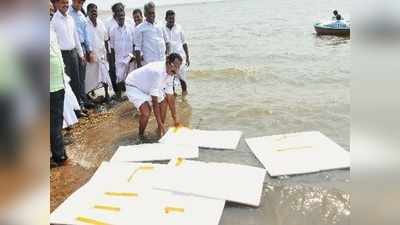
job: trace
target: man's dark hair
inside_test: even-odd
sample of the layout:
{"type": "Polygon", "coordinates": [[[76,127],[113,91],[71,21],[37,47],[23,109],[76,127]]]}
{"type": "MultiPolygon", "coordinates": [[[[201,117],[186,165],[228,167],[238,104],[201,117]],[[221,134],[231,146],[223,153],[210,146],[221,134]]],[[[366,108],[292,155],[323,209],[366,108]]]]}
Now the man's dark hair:
{"type": "Polygon", "coordinates": [[[167,10],[166,13],[166,17],[170,16],[174,16],[175,14],[176,13],[172,10],[167,10]]]}
{"type": "Polygon", "coordinates": [[[336,10],[334,10],[333,13],[334,15],[338,15],[338,11],[336,10]]]}
{"type": "Polygon", "coordinates": [[[177,53],[171,53],[171,54],[167,56],[167,63],[172,63],[177,59],[181,62],[183,61],[182,57],[177,53]]]}
{"type": "Polygon", "coordinates": [[[141,17],[142,15],[143,17],[141,9],[137,8],[135,9],[134,9],[132,14],[134,15],[135,14],[139,13],[141,17]]]}
{"type": "Polygon", "coordinates": [[[117,2],[119,3],[114,3],[116,4],[112,5],[111,9],[113,13],[115,13],[117,8],[120,7],[122,7],[124,10],[125,6],[120,2],[117,2]]]}
{"type": "Polygon", "coordinates": [[[89,13],[91,9],[96,8],[97,8],[97,5],[93,3],[91,3],[87,5],[87,12],[89,13]]]}
{"type": "Polygon", "coordinates": [[[341,20],[342,18],[340,14],[337,14],[336,16],[336,20],[341,20]]]}
{"type": "Polygon", "coordinates": [[[154,2],[151,1],[149,2],[144,5],[144,12],[146,16],[148,11],[150,8],[155,8],[156,7],[154,3],[154,2]]]}

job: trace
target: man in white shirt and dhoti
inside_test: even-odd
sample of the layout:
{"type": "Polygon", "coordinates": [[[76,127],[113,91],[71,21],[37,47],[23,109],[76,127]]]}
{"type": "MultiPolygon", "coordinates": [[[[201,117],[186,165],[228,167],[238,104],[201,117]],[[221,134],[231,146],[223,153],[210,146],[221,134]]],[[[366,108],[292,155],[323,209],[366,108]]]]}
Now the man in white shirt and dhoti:
{"type": "Polygon", "coordinates": [[[120,10],[116,12],[116,18],[118,26],[114,27],[110,32],[110,40],[111,56],[115,62],[117,90],[115,90],[117,97],[121,98],[122,91],[126,90],[124,82],[127,75],[133,69],[133,65],[131,65],[132,60],[134,57],[133,53],[134,39],[133,27],[125,22],[125,10],[120,10]]]}
{"type": "Polygon", "coordinates": [[[165,133],[164,123],[166,118],[167,106],[170,108],[171,114],[174,122],[174,126],[179,126],[179,125],[176,115],[175,100],[173,90],[173,78],[178,72],[182,63],[182,59],[180,55],[175,53],[172,53],[163,61],[149,63],[142,67],[131,72],[126,79],[127,92],[126,92],[129,99],[138,110],[140,114],[139,121],[139,138],[143,139],[145,130],[151,113],[151,109],[153,108],[158,127],[158,133],[161,138],[165,133]]]}
{"type": "Polygon", "coordinates": [[[88,63],[86,67],[86,77],[85,88],[86,94],[93,90],[101,86],[105,87],[104,88],[105,94],[105,100],[109,101],[110,99],[108,91],[108,87],[112,86],[111,80],[109,76],[109,65],[107,59],[107,52],[106,43],[108,40],[108,34],[104,24],[100,19],[97,19],[97,6],[92,3],[87,6],[87,11],[89,19],[87,29],[89,38],[92,48],[92,53],[94,54],[94,58],[93,62],[88,63]]]}
{"type": "Polygon", "coordinates": [[[145,4],[144,9],[145,20],[141,24],[136,27],[135,32],[135,55],[137,67],[142,67],[141,55],[143,55],[144,64],[152,62],[160,61],[164,61],[169,52],[169,44],[166,35],[162,26],[155,22],[155,16],[156,18],[155,9],[155,4],[152,2],[148,2],[150,3],[145,4]]]}
{"type": "Polygon", "coordinates": [[[163,29],[164,29],[168,39],[170,47],[171,53],[178,53],[184,60],[182,64],[181,68],[177,77],[180,83],[182,91],[183,96],[187,95],[187,84],[186,75],[190,62],[188,46],[186,41],[183,29],[180,25],[175,23],[175,12],[172,10],[167,10],[165,20],[166,20],[166,24],[163,29]]]}

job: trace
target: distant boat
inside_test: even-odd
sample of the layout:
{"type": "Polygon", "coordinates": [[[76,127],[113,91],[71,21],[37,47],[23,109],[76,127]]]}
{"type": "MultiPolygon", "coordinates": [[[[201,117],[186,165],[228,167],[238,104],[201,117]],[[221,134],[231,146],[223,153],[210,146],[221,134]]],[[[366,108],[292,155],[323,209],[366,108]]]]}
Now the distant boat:
{"type": "Polygon", "coordinates": [[[345,36],[350,36],[350,27],[348,24],[344,23],[337,23],[334,21],[326,23],[318,23],[314,24],[314,28],[318,36],[319,35],[326,35],[345,36]]]}

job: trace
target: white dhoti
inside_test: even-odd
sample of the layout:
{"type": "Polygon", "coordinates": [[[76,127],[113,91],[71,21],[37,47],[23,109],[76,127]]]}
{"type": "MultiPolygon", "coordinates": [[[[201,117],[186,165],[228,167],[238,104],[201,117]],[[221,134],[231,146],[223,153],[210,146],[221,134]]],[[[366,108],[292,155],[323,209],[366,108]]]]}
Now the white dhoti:
{"type": "Polygon", "coordinates": [[[88,63],[86,67],[85,89],[86,93],[87,93],[102,86],[103,83],[108,84],[108,87],[112,88],[112,85],[111,80],[109,76],[109,67],[108,63],[104,60],[99,60],[93,63],[88,63]]]}
{"type": "Polygon", "coordinates": [[[70,78],[69,77],[64,75],[65,89],[64,105],[63,116],[64,117],[63,128],[69,127],[75,124],[76,123],[78,123],[78,119],[75,114],[74,110],[80,110],[80,107],[76,97],[73,92],[72,89],[69,84],[70,80],[70,78]]]}
{"type": "Polygon", "coordinates": [[[117,83],[124,81],[129,73],[133,71],[135,68],[135,64],[130,62],[131,61],[131,57],[128,57],[122,61],[116,62],[116,69],[117,83]]]}
{"type": "MultiPolygon", "coordinates": [[[[140,106],[146,102],[148,102],[151,107],[152,104],[152,100],[151,95],[147,94],[135,87],[127,85],[126,88],[126,94],[130,102],[132,102],[137,109],[139,110],[140,106]]],[[[161,103],[165,98],[165,92],[161,90],[158,98],[158,102],[161,103]]]]}

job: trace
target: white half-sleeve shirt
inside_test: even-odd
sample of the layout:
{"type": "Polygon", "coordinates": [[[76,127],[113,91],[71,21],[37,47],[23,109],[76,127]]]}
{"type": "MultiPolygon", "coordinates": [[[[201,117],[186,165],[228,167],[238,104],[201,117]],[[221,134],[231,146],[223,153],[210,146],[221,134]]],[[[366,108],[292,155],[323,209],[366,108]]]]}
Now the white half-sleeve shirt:
{"type": "Polygon", "coordinates": [[[166,57],[165,53],[166,49],[166,44],[168,40],[164,30],[161,25],[157,23],[151,24],[145,20],[141,24],[136,27],[135,44],[135,50],[140,51],[144,58],[144,62],[147,63],[159,61],[165,61],[166,57]]]}
{"type": "Polygon", "coordinates": [[[89,20],[87,29],[91,45],[92,45],[93,52],[99,60],[106,60],[106,53],[105,42],[109,39],[107,31],[105,26],[103,22],[99,19],[97,19],[97,26],[94,26],[94,25],[91,20],[89,20]]]}
{"type": "Polygon", "coordinates": [[[111,29],[110,34],[110,48],[113,48],[115,52],[116,63],[122,62],[126,60],[129,55],[129,53],[133,53],[134,37],[133,29],[130,25],[126,24],[122,27],[118,26],[115,26],[111,29]]]}
{"type": "Polygon", "coordinates": [[[127,85],[135,87],[144,93],[151,96],[162,97],[164,93],[173,94],[173,85],[172,87],[173,80],[173,76],[166,74],[166,68],[165,61],[161,61],[157,62],[153,62],[148,64],[131,72],[127,77],[125,81],[127,85]]]}
{"type": "Polygon", "coordinates": [[[186,42],[184,32],[182,28],[179,24],[175,24],[172,28],[173,29],[169,29],[166,25],[163,27],[165,34],[166,32],[168,42],[170,43],[171,53],[177,53],[182,57],[184,61],[186,60],[186,56],[183,46],[186,42]]]}

